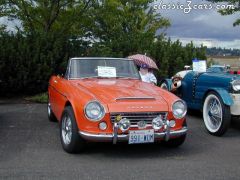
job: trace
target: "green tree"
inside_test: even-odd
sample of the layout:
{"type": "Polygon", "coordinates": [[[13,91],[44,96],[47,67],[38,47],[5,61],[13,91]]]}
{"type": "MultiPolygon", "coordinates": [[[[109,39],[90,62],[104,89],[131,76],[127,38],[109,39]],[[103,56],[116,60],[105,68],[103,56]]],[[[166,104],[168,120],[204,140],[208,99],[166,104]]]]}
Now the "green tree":
{"type": "Polygon", "coordinates": [[[46,90],[48,80],[51,74],[60,70],[66,66],[68,57],[81,56],[106,56],[125,57],[132,53],[149,53],[154,43],[155,38],[159,36],[155,32],[160,28],[166,28],[170,25],[169,20],[164,18],[150,7],[151,0],[139,0],[135,1],[117,0],[38,0],[32,1],[20,0],[0,0],[0,17],[6,17],[10,20],[20,22],[14,33],[7,32],[3,27],[0,36],[0,80],[3,80],[1,91],[11,90],[8,92],[31,93],[46,90]]]}
{"type": "Polygon", "coordinates": [[[45,32],[46,33],[55,32],[59,32],[59,34],[74,33],[82,33],[86,28],[80,28],[88,19],[88,15],[86,15],[90,9],[90,8],[95,1],[87,0],[83,0],[79,1],[75,0],[37,0],[33,1],[19,0],[1,0],[0,4],[1,10],[0,17],[7,17],[12,20],[16,20],[20,21],[20,22],[24,32],[29,33],[45,32]]]}
{"type": "Polygon", "coordinates": [[[99,42],[98,44],[111,48],[114,56],[127,56],[132,53],[145,53],[149,48],[155,39],[157,30],[161,28],[167,28],[170,24],[169,20],[164,18],[158,13],[150,6],[151,0],[125,1],[127,0],[103,0],[95,6],[96,11],[92,14],[96,26],[93,26],[92,32],[99,42]]]}

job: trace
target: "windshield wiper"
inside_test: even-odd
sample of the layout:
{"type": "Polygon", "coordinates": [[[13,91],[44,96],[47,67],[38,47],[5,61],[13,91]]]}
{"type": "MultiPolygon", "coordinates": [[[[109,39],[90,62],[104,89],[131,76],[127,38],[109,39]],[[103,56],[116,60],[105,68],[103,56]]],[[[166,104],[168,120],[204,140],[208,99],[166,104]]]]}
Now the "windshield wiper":
{"type": "Polygon", "coordinates": [[[83,77],[82,79],[89,79],[93,78],[102,79],[110,79],[112,77],[108,77],[96,76],[91,76],[87,77],[83,77]]]}
{"type": "Polygon", "coordinates": [[[136,79],[136,80],[140,78],[129,77],[123,76],[109,77],[95,76],[91,76],[87,77],[80,78],[82,79],[89,79],[93,78],[102,79],[109,79],[113,78],[120,79],[136,79]]]}
{"type": "Polygon", "coordinates": [[[137,79],[139,78],[131,77],[121,76],[117,76],[116,79],[137,79]]]}

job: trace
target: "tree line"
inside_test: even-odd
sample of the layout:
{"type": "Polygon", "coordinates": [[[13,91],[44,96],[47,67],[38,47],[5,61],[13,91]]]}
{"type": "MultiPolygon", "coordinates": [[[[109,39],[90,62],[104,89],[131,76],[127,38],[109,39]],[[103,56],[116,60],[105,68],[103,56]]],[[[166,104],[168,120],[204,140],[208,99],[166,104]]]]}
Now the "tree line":
{"type": "Polygon", "coordinates": [[[184,64],[191,64],[192,58],[206,59],[206,47],[194,47],[193,42],[183,47],[180,41],[172,41],[166,38],[165,30],[170,26],[170,20],[163,17],[151,7],[151,0],[128,1],[124,0],[84,0],[80,1],[68,0],[56,0],[52,1],[48,0],[27,1],[11,0],[4,0],[0,2],[0,17],[6,17],[17,24],[14,32],[10,32],[7,26],[2,24],[0,30],[0,90],[2,95],[6,93],[29,94],[33,94],[47,90],[48,81],[50,76],[55,73],[62,73],[67,66],[67,62],[70,57],[80,57],[85,56],[126,57],[133,54],[138,53],[146,54],[155,60],[160,70],[155,72],[159,81],[163,77],[171,76],[178,71],[183,69],[184,64]]]}
{"type": "Polygon", "coordinates": [[[215,56],[240,56],[240,49],[231,49],[230,47],[230,49],[218,47],[219,48],[213,47],[211,48],[207,48],[206,53],[208,54],[206,55],[215,56]]]}

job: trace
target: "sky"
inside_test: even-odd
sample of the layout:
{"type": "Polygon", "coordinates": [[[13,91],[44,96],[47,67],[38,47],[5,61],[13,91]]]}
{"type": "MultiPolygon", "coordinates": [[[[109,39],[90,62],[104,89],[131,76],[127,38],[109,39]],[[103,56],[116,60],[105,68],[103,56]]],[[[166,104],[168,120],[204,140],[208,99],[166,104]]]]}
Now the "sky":
{"type": "MultiPolygon", "coordinates": [[[[240,17],[240,13],[235,14],[227,16],[223,16],[218,13],[217,6],[222,4],[213,4],[208,2],[204,0],[155,0],[151,5],[164,17],[169,18],[171,22],[171,26],[167,29],[165,33],[174,41],[178,39],[182,42],[183,45],[193,41],[196,46],[200,46],[202,44],[208,47],[214,47],[231,48],[240,49],[240,26],[233,27],[233,21],[240,17]],[[185,11],[180,8],[180,6],[186,9],[185,11]],[[203,5],[201,6],[194,6],[196,5],[203,5]],[[190,11],[188,7],[192,8],[190,11]],[[170,3],[170,9],[168,6],[170,3]],[[172,7],[175,6],[175,9],[172,7]],[[179,8],[177,11],[177,7],[179,8]]],[[[1,18],[0,22],[8,24],[8,29],[14,31],[14,27],[20,23],[14,22],[9,23],[6,18],[1,18]]],[[[225,3],[222,5],[227,5],[225,3]]]]}
{"type": "Polygon", "coordinates": [[[188,43],[193,41],[196,46],[202,45],[209,47],[218,47],[233,48],[240,49],[240,26],[233,27],[233,22],[238,18],[240,18],[240,13],[235,14],[227,16],[223,16],[218,12],[217,7],[218,9],[227,5],[227,3],[221,4],[215,4],[202,0],[166,0],[157,0],[151,5],[164,17],[169,18],[171,22],[171,26],[166,30],[167,36],[174,40],[178,39],[184,44],[188,43]],[[192,9],[188,10],[190,6],[192,9]],[[170,2],[170,6],[168,6],[170,2]]]}

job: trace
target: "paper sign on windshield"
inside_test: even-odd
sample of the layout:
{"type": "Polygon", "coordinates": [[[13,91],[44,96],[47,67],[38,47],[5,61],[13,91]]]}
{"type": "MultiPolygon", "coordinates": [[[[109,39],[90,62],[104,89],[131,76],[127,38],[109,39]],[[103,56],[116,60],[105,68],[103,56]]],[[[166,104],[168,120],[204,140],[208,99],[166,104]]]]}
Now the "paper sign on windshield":
{"type": "Polygon", "coordinates": [[[102,66],[98,66],[98,76],[103,77],[116,77],[116,68],[114,67],[108,67],[102,66]]]}
{"type": "Polygon", "coordinates": [[[202,72],[206,72],[207,67],[206,62],[206,60],[199,60],[195,59],[194,61],[193,59],[193,71],[202,72]]]}

